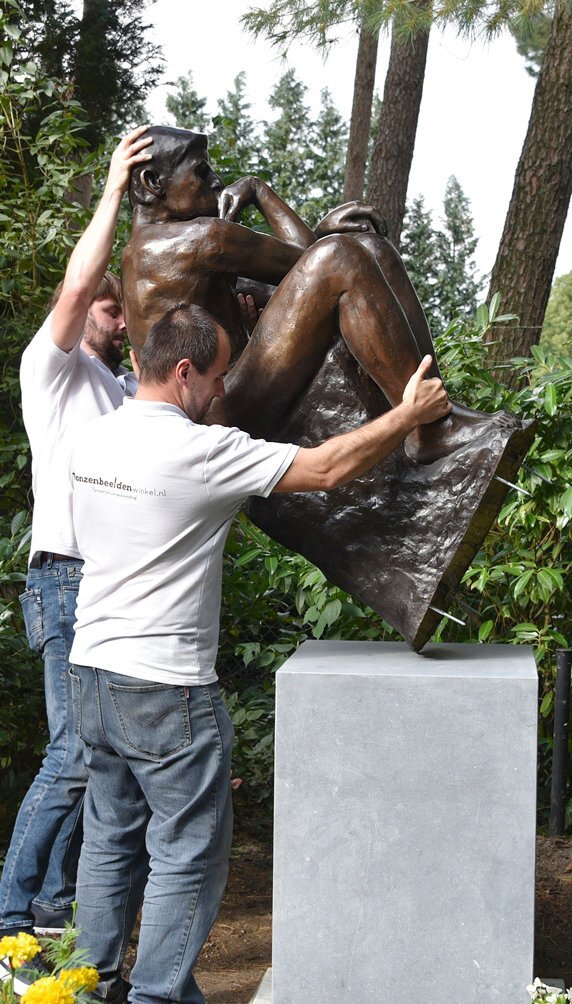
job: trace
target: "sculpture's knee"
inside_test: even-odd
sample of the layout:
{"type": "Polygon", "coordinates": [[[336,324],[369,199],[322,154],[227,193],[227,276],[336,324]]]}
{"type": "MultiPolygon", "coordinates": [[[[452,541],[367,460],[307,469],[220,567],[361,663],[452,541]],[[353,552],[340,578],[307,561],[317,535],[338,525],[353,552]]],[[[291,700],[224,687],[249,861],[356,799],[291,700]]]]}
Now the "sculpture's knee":
{"type": "Polygon", "coordinates": [[[330,276],[347,276],[363,269],[366,252],[350,235],[329,235],[318,240],[306,253],[310,267],[318,272],[322,280],[330,276]]]}
{"type": "Polygon", "coordinates": [[[357,234],[354,239],[373,256],[378,263],[386,267],[391,267],[404,269],[402,258],[394,245],[385,237],[376,233],[357,234]]]}

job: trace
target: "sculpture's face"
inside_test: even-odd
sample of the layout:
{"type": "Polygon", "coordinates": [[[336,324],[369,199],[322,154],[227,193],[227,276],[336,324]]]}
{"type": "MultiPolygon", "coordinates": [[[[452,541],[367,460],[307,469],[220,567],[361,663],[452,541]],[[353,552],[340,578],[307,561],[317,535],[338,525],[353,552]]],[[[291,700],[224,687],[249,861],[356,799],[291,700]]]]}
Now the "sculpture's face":
{"type": "Polygon", "coordinates": [[[218,216],[218,197],[224,186],[222,180],[212,169],[205,152],[203,157],[196,148],[187,153],[174,168],[168,180],[166,188],[166,205],[173,217],[177,219],[191,219],[203,216],[218,216]]]}

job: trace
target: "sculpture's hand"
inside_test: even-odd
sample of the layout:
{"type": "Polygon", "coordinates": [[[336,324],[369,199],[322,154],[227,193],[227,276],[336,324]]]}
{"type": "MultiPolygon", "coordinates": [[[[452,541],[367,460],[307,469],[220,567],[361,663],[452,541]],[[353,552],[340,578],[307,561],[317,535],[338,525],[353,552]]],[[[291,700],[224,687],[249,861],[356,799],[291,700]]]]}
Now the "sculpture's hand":
{"type": "Polygon", "coordinates": [[[221,193],[219,199],[219,218],[230,221],[235,221],[245,207],[258,204],[258,187],[259,179],[249,176],[238,180],[227,187],[221,193]]]}
{"type": "Polygon", "coordinates": [[[387,223],[377,208],[359,201],[353,201],[344,204],[330,211],[316,226],[315,233],[319,237],[337,233],[377,233],[383,236],[387,236],[387,223]]]}
{"type": "Polygon", "coordinates": [[[404,389],[402,402],[412,408],[418,425],[424,425],[442,418],[451,412],[452,405],[448,398],[447,393],[441,380],[437,378],[427,378],[433,362],[431,355],[426,355],[404,389]]]}

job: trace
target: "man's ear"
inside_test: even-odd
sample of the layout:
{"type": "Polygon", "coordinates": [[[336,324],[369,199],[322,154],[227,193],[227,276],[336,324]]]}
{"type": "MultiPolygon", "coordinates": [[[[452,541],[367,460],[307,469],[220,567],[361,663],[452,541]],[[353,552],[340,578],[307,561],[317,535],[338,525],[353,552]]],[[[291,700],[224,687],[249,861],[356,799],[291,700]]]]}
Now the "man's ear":
{"type": "Polygon", "coordinates": [[[194,368],[191,362],[188,358],[184,358],[177,363],[175,370],[175,375],[178,383],[186,383],[191,372],[194,368]]]}
{"type": "Polygon", "coordinates": [[[165,189],[160,176],[156,171],[151,168],[144,168],[140,173],[139,178],[140,186],[155,198],[162,198],[165,194],[165,189]]]}

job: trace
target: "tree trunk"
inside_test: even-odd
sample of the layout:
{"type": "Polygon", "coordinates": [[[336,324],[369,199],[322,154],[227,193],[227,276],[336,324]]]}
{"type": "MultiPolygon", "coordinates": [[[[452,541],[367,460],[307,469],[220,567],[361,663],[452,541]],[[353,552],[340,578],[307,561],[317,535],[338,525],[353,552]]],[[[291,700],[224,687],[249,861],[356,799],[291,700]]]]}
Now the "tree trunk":
{"type": "Polygon", "coordinates": [[[408,183],[414,149],[417,125],[422,95],[429,36],[429,31],[419,30],[411,40],[404,41],[398,38],[394,27],[392,34],[391,49],[378,130],[373,152],[368,191],[368,201],[380,209],[387,221],[389,238],[398,247],[402,228],[408,183]]]}
{"type": "Polygon", "coordinates": [[[77,203],[86,210],[90,208],[93,182],[93,174],[86,174],[78,177],[74,180],[71,191],[66,191],[65,196],[68,201],[77,203]]]}
{"type": "Polygon", "coordinates": [[[353,99],[344,181],[343,202],[363,198],[367,157],[371,125],[371,114],[375,81],[379,35],[361,27],[355,73],[353,99]]]}
{"type": "Polygon", "coordinates": [[[572,82],[570,55],[572,48],[572,9],[563,2],[555,12],[552,28],[535,91],[527,133],[516,173],[513,191],[495,264],[491,274],[489,297],[498,290],[502,298],[502,313],[516,313],[520,321],[495,329],[486,338],[499,342],[490,348],[491,359],[502,363],[516,355],[529,355],[531,346],[539,342],[540,334],[572,191],[572,82]]]}

